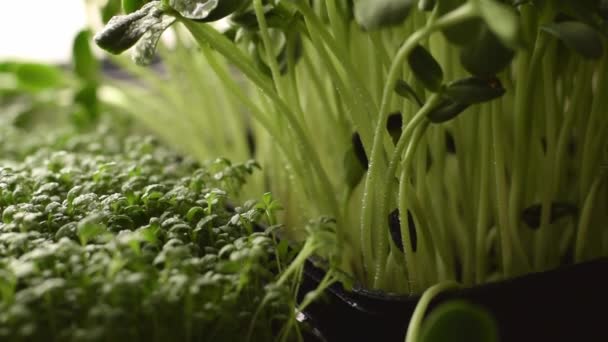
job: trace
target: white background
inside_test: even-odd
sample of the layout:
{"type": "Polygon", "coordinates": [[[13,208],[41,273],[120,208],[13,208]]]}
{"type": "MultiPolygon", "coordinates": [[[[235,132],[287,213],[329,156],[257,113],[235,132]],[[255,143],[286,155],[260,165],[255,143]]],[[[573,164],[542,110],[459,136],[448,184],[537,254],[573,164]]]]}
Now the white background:
{"type": "Polygon", "coordinates": [[[76,33],[86,27],[86,19],[85,0],[0,0],[0,61],[8,58],[24,60],[52,62],[58,63],[70,61],[72,40],[76,33]]]}

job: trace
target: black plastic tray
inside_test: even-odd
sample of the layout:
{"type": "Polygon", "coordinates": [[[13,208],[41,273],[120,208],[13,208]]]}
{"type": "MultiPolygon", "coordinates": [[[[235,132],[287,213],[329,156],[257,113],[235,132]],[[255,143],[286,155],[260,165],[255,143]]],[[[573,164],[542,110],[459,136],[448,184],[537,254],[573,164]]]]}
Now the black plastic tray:
{"type": "MultiPolygon", "coordinates": [[[[550,271],[532,274],[508,280],[442,294],[432,301],[429,310],[438,304],[451,299],[463,299],[485,307],[495,318],[498,323],[501,341],[586,341],[608,341],[608,257],[598,260],[564,267],[550,271]]],[[[308,321],[328,342],[355,341],[404,341],[408,323],[419,298],[415,296],[408,297],[388,295],[378,292],[355,289],[351,292],[346,291],[338,283],[326,290],[325,298],[310,305],[304,312],[308,321]]],[[[301,296],[316,287],[324,275],[324,271],[307,262],[300,292],[301,296]]]]}

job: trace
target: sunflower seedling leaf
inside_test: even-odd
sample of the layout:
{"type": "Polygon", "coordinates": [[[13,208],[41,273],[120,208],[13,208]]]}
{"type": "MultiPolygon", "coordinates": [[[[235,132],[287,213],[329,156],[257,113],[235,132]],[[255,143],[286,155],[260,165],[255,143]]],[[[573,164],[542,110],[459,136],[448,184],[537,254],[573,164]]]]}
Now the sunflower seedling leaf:
{"type": "MultiPolygon", "coordinates": [[[[457,45],[466,45],[470,43],[472,38],[473,40],[479,31],[484,21],[476,17],[450,26],[443,29],[442,32],[446,39],[450,42],[457,45]]],[[[439,0],[437,3],[437,13],[441,16],[446,14],[454,10],[460,6],[466,3],[466,0],[439,0]]]]}
{"type": "Polygon", "coordinates": [[[132,56],[134,62],[139,65],[145,66],[152,63],[156,50],[157,45],[164,31],[173,24],[176,18],[170,17],[164,17],[156,24],[151,26],[148,30],[135,45],[132,56]]]}
{"type": "Polygon", "coordinates": [[[445,94],[453,100],[457,102],[469,104],[476,104],[491,101],[504,95],[505,91],[500,81],[496,78],[488,79],[484,79],[476,77],[469,77],[452,82],[445,88],[445,94]]]}
{"type": "Polygon", "coordinates": [[[409,84],[403,80],[398,80],[396,85],[395,86],[395,92],[400,96],[416,104],[421,107],[423,103],[420,98],[409,84]]]}
{"type": "Polygon", "coordinates": [[[495,0],[482,0],[477,2],[480,14],[492,32],[506,45],[512,48],[515,48],[519,46],[519,19],[515,9],[511,6],[495,0]]]}
{"type": "Polygon", "coordinates": [[[145,5],[140,9],[132,13],[125,15],[114,16],[107,24],[102,31],[95,35],[94,40],[98,46],[107,51],[114,54],[119,54],[133,46],[153,27],[162,24],[162,12],[158,7],[161,1],[153,1],[145,5]]]}
{"type": "Polygon", "coordinates": [[[488,78],[497,74],[508,66],[511,62],[514,56],[514,51],[505,46],[498,38],[495,34],[486,27],[483,27],[476,40],[472,42],[468,45],[463,47],[460,54],[460,60],[462,65],[467,71],[476,76],[488,78]]]}
{"type": "Polygon", "coordinates": [[[441,123],[446,122],[453,119],[459,115],[471,105],[453,101],[454,100],[449,99],[444,99],[432,110],[427,114],[427,118],[433,123],[437,124],[441,123]]]}
{"type": "Polygon", "coordinates": [[[437,92],[440,90],[443,79],[443,71],[441,67],[429,51],[420,45],[417,45],[407,58],[410,67],[417,80],[421,82],[424,87],[433,92],[437,92]]]}

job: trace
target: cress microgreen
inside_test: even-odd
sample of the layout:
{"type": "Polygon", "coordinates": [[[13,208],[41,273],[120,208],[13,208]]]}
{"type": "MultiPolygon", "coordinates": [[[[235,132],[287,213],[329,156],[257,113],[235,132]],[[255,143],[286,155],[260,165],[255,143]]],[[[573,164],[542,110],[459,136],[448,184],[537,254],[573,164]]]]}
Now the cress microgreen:
{"type": "MultiPolygon", "coordinates": [[[[280,341],[301,340],[301,325],[295,321],[294,281],[279,279],[278,273],[293,257],[293,251],[278,247],[271,231],[253,231],[252,225],[268,224],[279,206],[268,193],[257,201],[247,202],[231,211],[226,207],[254,170],[254,163],[233,164],[223,158],[202,164],[168,150],[153,138],[134,135],[125,138],[102,126],[94,132],[37,140],[38,151],[34,153],[20,145],[13,145],[13,160],[3,159],[0,169],[0,339],[14,341],[48,340],[87,341],[125,340],[136,341],[234,341],[243,339],[243,327],[249,327],[250,341],[270,341],[280,333],[280,341]]],[[[8,124],[0,126],[0,141],[5,142],[5,133],[15,128],[8,124]]]]}

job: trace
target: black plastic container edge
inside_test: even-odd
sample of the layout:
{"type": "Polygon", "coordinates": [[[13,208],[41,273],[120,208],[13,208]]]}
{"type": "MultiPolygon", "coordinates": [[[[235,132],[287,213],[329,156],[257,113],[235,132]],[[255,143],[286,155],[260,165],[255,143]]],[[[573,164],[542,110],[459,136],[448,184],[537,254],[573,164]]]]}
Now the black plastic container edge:
{"type": "MultiPolygon", "coordinates": [[[[463,299],[483,307],[493,315],[499,326],[500,342],[521,341],[574,341],[597,342],[608,341],[608,257],[597,260],[563,267],[549,271],[529,274],[520,277],[442,294],[432,301],[429,310],[441,303],[453,299],[463,299]]],[[[324,298],[310,305],[305,311],[308,320],[324,337],[328,342],[357,341],[381,341],[385,342],[404,341],[408,323],[418,301],[418,296],[407,297],[386,295],[381,293],[359,289],[348,292],[338,283],[328,289],[324,298]]],[[[324,271],[307,261],[300,290],[300,297],[315,288],[324,275],[324,271]]]]}

